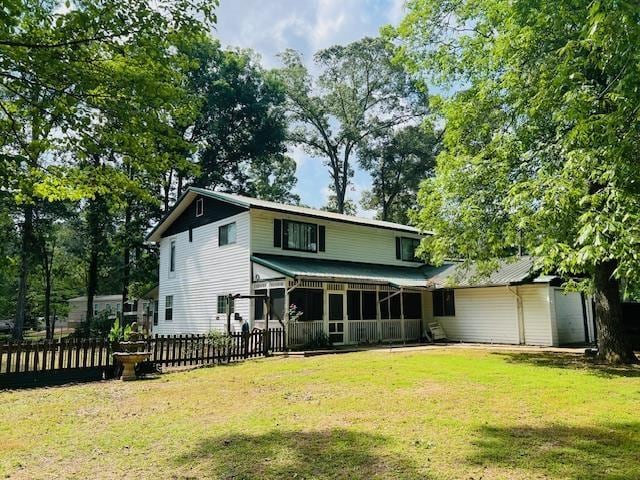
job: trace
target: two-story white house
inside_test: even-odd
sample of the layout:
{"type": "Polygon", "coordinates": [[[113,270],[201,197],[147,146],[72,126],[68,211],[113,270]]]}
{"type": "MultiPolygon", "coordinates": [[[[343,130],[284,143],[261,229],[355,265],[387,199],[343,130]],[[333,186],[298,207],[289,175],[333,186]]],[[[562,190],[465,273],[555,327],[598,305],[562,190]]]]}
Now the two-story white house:
{"type": "MultiPolygon", "coordinates": [[[[537,277],[531,270],[531,258],[523,257],[507,264],[480,284],[466,282],[454,264],[436,268],[425,265],[413,255],[423,234],[413,227],[189,187],[166,216],[148,235],[147,240],[160,245],[158,314],[152,332],[159,334],[196,333],[226,330],[227,295],[268,295],[271,303],[270,327],[286,328],[290,345],[304,343],[322,331],[336,344],[419,340],[429,332],[428,324],[438,323],[450,340],[522,344],[552,345],[587,341],[594,337],[591,309],[578,293],[565,295],[558,287],[556,277],[537,277]],[[294,322],[289,321],[290,304],[303,314],[294,322]],[[448,279],[455,277],[458,283],[452,289],[448,279]]],[[[261,300],[239,299],[232,304],[232,330],[238,331],[245,320],[253,327],[264,328],[265,306],[261,300]]]]}

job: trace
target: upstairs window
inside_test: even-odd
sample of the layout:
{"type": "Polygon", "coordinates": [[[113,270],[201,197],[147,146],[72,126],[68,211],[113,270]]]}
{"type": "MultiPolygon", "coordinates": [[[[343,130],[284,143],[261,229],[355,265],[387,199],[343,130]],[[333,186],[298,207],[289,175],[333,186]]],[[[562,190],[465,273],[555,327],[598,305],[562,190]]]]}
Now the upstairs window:
{"type": "Polygon", "coordinates": [[[285,220],[283,222],[283,248],[289,250],[311,252],[318,252],[318,240],[317,225],[308,223],[285,220]]]}
{"type": "Polygon", "coordinates": [[[175,240],[172,240],[170,244],[170,253],[169,272],[171,273],[175,272],[175,264],[176,248],[176,244],[175,240]]]}
{"type": "Polygon", "coordinates": [[[453,289],[439,289],[433,291],[433,313],[435,317],[455,316],[455,297],[453,289]]]}
{"type": "Polygon", "coordinates": [[[196,200],[196,217],[199,217],[203,215],[204,211],[203,199],[201,198],[200,198],[196,200]]]}
{"type": "Polygon", "coordinates": [[[420,260],[416,257],[415,253],[420,243],[419,239],[403,237],[396,237],[396,258],[405,261],[419,262],[420,260]]]}
{"type": "Polygon", "coordinates": [[[236,243],[236,222],[219,227],[219,246],[222,246],[236,243]]]}

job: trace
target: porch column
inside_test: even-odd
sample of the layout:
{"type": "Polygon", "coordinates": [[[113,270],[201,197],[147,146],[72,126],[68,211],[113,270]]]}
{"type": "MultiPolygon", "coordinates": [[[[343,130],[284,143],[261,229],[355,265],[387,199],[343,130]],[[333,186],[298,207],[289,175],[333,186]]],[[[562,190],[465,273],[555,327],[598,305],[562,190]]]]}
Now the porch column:
{"type": "Polygon", "coordinates": [[[323,292],[323,331],[325,335],[329,336],[329,318],[328,320],[329,312],[328,290],[326,287],[326,283],[323,282],[322,286],[323,292]]]}
{"type": "Polygon", "coordinates": [[[405,323],[404,315],[403,296],[403,289],[401,286],[399,296],[400,296],[401,318],[400,317],[401,323],[401,332],[403,343],[406,342],[405,323]]]}
{"type": "Polygon", "coordinates": [[[381,311],[379,297],[379,287],[380,286],[376,285],[375,296],[376,296],[375,300],[376,306],[376,313],[377,327],[378,339],[379,341],[383,341],[382,323],[381,316],[381,311]]]}

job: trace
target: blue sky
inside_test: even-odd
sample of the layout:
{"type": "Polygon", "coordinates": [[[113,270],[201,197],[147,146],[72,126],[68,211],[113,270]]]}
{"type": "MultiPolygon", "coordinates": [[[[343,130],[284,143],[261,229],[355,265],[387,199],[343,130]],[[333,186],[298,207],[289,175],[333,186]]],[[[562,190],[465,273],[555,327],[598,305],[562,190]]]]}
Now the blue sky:
{"type": "MultiPolygon", "coordinates": [[[[224,46],[234,46],[253,49],[260,54],[264,65],[269,68],[279,66],[277,54],[287,48],[293,48],[302,52],[309,65],[314,51],[336,44],[345,44],[367,36],[377,35],[381,26],[391,23],[395,24],[402,18],[404,0],[221,0],[217,11],[218,23],[214,33],[224,46]]],[[[325,205],[328,192],[329,178],[326,168],[320,158],[310,158],[299,149],[292,149],[291,153],[298,165],[297,175],[298,179],[297,191],[306,205],[318,207],[325,205]]],[[[371,180],[365,172],[357,171],[348,196],[358,203],[362,189],[367,189],[371,180]]],[[[359,215],[372,216],[373,212],[360,210],[359,215]]]]}

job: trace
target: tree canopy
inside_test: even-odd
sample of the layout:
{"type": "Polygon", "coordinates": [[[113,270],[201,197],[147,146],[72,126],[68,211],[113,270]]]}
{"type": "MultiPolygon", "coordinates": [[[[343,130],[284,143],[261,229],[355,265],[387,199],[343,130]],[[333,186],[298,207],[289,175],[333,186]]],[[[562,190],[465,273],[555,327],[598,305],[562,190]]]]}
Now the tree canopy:
{"type": "Polygon", "coordinates": [[[314,78],[305,67],[302,56],[293,50],[288,50],[280,55],[285,67],[276,72],[286,91],[290,126],[289,138],[292,143],[302,146],[310,155],[323,159],[328,168],[331,180],[330,186],[335,198],[335,210],[341,213],[345,212],[347,190],[354,172],[353,158],[362,144],[370,136],[409,122],[425,113],[427,104],[425,92],[417,88],[403,69],[392,62],[393,45],[381,38],[365,38],[344,46],[338,45],[316,52],[314,61],[320,71],[319,77],[314,78]]]}
{"type": "Polygon", "coordinates": [[[446,125],[443,151],[438,157],[435,179],[425,181],[420,192],[419,225],[440,232],[424,244],[429,259],[439,261],[451,256],[484,261],[515,253],[519,246],[535,255],[543,269],[560,273],[569,279],[582,278],[581,286],[595,293],[600,355],[610,361],[631,361],[635,359],[621,331],[619,281],[635,286],[640,279],[640,265],[637,254],[640,238],[640,171],[638,157],[640,134],[640,53],[637,47],[640,36],[640,10],[634,2],[608,2],[581,0],[500,2],[492,0],[410,0],[406,18],[392,34],[400,45],[399,60],[420,80],[427,78],[455,91],[436,103],[446,125]]]}

